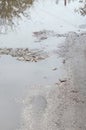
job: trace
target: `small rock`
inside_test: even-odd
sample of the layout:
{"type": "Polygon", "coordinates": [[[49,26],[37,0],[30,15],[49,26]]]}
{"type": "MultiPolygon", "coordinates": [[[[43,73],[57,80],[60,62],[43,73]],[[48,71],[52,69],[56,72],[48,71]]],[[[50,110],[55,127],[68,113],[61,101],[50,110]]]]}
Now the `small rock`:
{"type": "Polygon", "coordinates": [[[24,61],[24,58],[22,57],[18,57],[17,60],[24,61]]]}
{"type": "Polygon", "coordinates": [[[63,79],[59,79],[60,82],[63,83],[67,81],[66,79],[61,80],[63,79]]]}
{"type": "Polygon", "coordinates": [[[66,62],[66,60],[63,60],[63,64],[67,63],[66,62]]]}
{"type": "Polygon", "coordinates": [[[73,90],[70,92],[74,93],[78,93],[78,91],[77,90],[73,90]]]}
{"type": "Polygon", "coordinates": [[[58,69],[56,68],[51,69],[54,71],[58,69]]]}

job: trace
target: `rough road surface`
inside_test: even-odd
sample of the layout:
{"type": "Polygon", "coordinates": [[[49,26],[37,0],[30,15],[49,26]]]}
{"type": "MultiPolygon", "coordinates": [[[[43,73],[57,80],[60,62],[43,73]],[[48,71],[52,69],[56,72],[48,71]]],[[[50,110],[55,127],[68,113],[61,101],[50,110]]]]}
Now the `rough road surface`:
{"type": "Polygon", "coordinates": [[[22,111],[22,118],[21,130],[86,130],[86,35],[84,32],[83,34],[69,33],[68,37],[66,39],[65,44],[61,49],[61,58],[62,56],[65,60],[66,61],[62,64],[64,65],[66,70],[67,70],[67,74],[68,76],[66,80],[59,80],[61,81],[57,84],[53,86],[45,85],[47,86],[35,86],[30,88],[24,101],[23,100],[24,108],[22,111]]]}

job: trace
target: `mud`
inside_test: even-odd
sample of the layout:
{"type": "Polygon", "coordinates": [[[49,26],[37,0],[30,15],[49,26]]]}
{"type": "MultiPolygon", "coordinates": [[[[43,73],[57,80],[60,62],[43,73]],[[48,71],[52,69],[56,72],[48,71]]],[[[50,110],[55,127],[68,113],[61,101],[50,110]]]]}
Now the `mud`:
{"type": "Polygon", "coordinates": [[[51,37],[55,37],[59,38],[63,37],[67,37],[69,35],[67,33],[61,34],[58,33],[50,30],[41,30],[43,31],[33,32],[33,36],[36,38],[36,42],[40,42],[47,39],[51,37]]]}
{"type": "Polygon", "coordinates": [[[18,48],[14,49],[10,48],[0,48],[0,55],[12,55],[10,56],[15,57],[18,59],[16,60],[24,61],[28,61],[26,62],[32,61],[30,62],[35,62],[46,59],[47,57],[48,59],[48,55],[47,52],[42,51],[44,50],[30,50],[27,48],[18,48]]]}
{"type": "Polygon", "coordinates": [[[65,42],[63,47],[60,49],[62,55],[59,55],[66,60],[65,65],[63,62],[64,70],[65,68],[67,74],[66,76],[66,80],[63,78],[58,81],[56,85],[35,86],[29,88],[26,98],[24,100],[23,105],[24,103],[24,108],[22,112],[22,122],[24,123],[19,130],[29,130],[27,129],[34,130],[34,129],[41,130],[65,130],[63,129],[70,130],[85,130],[86,128],[85,121],[86,123],[86,114],[85,116],[86,110],[86,84],[86,70],[85,72],[86,64],[86,54],[85,56],[86,48],[86,35],[85,33],[79,34],[74,33],[70,33],[65,42]],[[36,110],[34,110],[34,105],[36,108],[36,110]],[[41,107],[43,108],[41,112],[41,107]],[[35,105],[40,104],[37,106],[35,105]]]}
{"type": "Polygon", "coordinates": [[[3,0],[0,4],[2,8],[0,8],[0,130],[86,130],[86,74],[86,32],[85,34],[86,28],[85,1],[73,0],[15,0],[11,0],[7,1],[3,0]]]}

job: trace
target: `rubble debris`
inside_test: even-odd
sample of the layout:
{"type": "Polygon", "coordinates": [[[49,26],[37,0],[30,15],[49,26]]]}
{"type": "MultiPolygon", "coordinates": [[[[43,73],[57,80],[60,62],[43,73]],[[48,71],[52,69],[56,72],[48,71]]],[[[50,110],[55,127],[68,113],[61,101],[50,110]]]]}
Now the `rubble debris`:
{"type": "Polygon", "coordinates": [[[46,52],[43,50],[37,50],[39,49],[35,50],[37,49],[31,50],[27,48],[22,49],[24,48],[14,48],[16,49],[8,48],[0,48],[0,56],[3,55],[11,55],[12,57],[16,57],[17,59],[17,60],[21,61],[25,61],[29,62],[29,61],[33,62],[37,62],[37,61],[46,59],[48,56],[47,52],[46,52]]]}

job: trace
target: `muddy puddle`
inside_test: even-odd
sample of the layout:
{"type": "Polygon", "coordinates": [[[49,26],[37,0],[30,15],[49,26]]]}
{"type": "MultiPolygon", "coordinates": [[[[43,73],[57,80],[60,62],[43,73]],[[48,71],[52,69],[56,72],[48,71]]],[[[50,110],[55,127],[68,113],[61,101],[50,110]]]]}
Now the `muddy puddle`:
{"type": "Polygon", "coordinates": [[[0,129],[5,130],[15,130],[15,129],[20,127],[20,122],[21,112],[23,105],[23,99],[26,97],[29,87],[34,86],[40,86],[51,85],[56,84],[61,78],[63,79],[66,78],[61,75],[64,75],[65,71],[62,71],[62,69],[64,70],[62,66],[62,59],[58,59],[58,58],[53,56],[50,58],[46,59],[42,61],[36,62],[32,62],[28,63],[23,61],[18,61],[10,56],[2,56],[0,59],[0,109],[1,107],[0,116],[0,129]],[[58,63],[58,67],[57,65],[58,63]]]}
{"type": "Polygon", "coordinates": [[[66,62],[62,58],[58,56],[58,51],[65,41],[66,37],[67,37],[69,32],[75,32],[80,33],[86,31],[86,26],[85,1],[73,0],[68,1],[64,0],[37,0],[31,1],[33,0],[23,0],[19,1],[15,0],[16,1],[10,0],[9,2],[5,1],[0,2],[0,16],[0,109],[0,130],[15,130],[20,128],[21,112],[21,108],[23,107],[22,103],[24,98],[27,94],[29,87],[37,85],[41,86],[57,84],[62,78],[63,81],[66,77],[66,72],[63,65],[66,62]]]}

